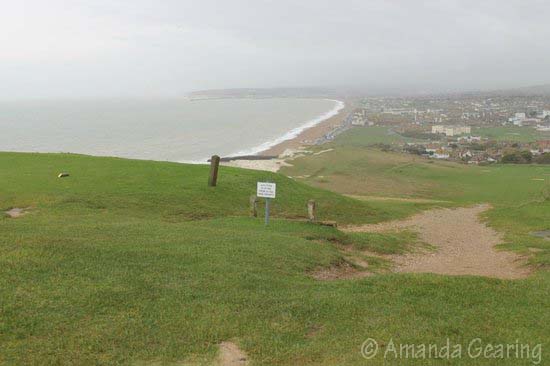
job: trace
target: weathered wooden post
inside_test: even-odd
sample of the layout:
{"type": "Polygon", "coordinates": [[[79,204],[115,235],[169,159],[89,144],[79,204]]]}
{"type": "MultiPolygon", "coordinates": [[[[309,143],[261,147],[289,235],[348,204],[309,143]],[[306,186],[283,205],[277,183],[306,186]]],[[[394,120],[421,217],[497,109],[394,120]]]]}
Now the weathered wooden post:
{"type": "Polygon", "coordinates": [[[313,200],[309,200],[307,205],[308,209],[308,217],[310,221],[315,221],[316,219],[316,202],[313,200]]]}
{"type": "Polygon", "coordinates": [[[257,211],[258,205],[258,197],[255,195],[251,195],[250,198],[250,208],[251,214],[253,217],[257,217],[258,213],[257,211]]]}
{"type": "Polygon", "coordinates": [[[213,187],[215,187],[217,184],[218,170],[220,161],[220,157],[217,155],[213,155],[211,158],[210,174],[209,175],[208,186],[213,187]]]}

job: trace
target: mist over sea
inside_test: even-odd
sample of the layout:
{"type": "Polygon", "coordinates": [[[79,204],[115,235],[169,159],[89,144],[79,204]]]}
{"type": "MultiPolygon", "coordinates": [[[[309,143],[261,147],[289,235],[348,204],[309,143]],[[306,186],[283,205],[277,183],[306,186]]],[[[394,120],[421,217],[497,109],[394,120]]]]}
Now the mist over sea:
{"type": "Polygon", "coordinates": [[[228,99],[191,101],[183,99],[132,100],[39,101],[0,102],[0,151],[51,152],[68,152],[104,156],[184,162],[201,162],[215,154],[222,156],[254,154],[282,141],[296,136],[300,131],[336,114],[343,106],[341,102],[325,99],[306,99],[275,98],[271,99],[228,99]]]}

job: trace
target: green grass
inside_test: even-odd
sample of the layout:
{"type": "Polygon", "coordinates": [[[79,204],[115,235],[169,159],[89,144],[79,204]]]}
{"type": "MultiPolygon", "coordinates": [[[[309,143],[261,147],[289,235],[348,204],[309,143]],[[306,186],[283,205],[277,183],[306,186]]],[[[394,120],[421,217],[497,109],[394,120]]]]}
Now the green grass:
{"type": "Polygon", "coordinates": [[[219,185],[215,188],[206,187],[209,167],[202,165],[187,165],[163,162],[136,161],[113,158],[98,159],[93,157],[70,154],[32,154],[2,153],[0,163],[0,177],[2,185],[0,208],[36,206],[63,212],[71,212],[75,209],[87,208],[117,212],[143,218],[160,215],[164,220],[176,222],[187,220],[206,219],[220,217],[249,215],[249,196],[256,193],[256,182],[270,180],[278,184],[278,198],[272,202],[272,212],[275,217],[294,218],[307,218],[307,201],[312,198],[318,202],[320,219],[335,220],[342,223],[349,223],[383,219],[386,214],[371,208],[368,203],[362,203],[330,192],[310,188],[278,174],[225,167],[221,167],[219,185]],[[57,172],[66,171],[72,175],[65,179],[57,179],[57,172]]]}
{"type": "MultiPolygon", "coordinates": [[[[387,144],[420,141],[409,137],[402,136],[392,131],[390,127],[374,126],[372,127],[358,127],[350,129],[344,132],[334,141],[333,145],[337,146],[354,147],[367,147],[376,144],[387,144]]],[[[534,142],[538,140],[550,139],[550,132],[541,132],[532,127],[502,126],[504,127],[494,127],[472,128],[472,135],[474,135],[499,141],[525,142],[534,142]]]]}
{"type": "MultiPolygon", "coordinates": [[[[398,216],[414,208],[396,209],[389,202],[363,202],[308,186],[277,174],[222,168],[218,188],[206,188],[207,167],[178,164],[69,155],[0,153],[0,201],[3,208],[32,206],[28,214],[18,219],[0,218],[0,364],[119,365],[181,365],[190,362],[209,364],[215,358],[219,342],[230,340],[238,343],[256,365],[366,365],[359,351],[364,340],[371,337],[383,342],[423,343],[451,341],[467,345],[471,339],[479,337],[486,343],[516,342],[543,343],[544,361],[550,344],[550,279],[544,270],[523,281],[508,281],[469,276],[453,277],[432,275],[388,274],[359,279],[322,282],[309,277],[309,271],[343,261],[340,244],[383,251],[400,251],[408,240],[400,234],[394,237],[345,235],[335,229],[289,219],[304,218],[306,199],[317,199],[322,217],[346,223],[373,222],[398,216]],[[272,224],[265,228],[261,219],[248,218],[248,199],[258,179],[270,179],[279,183],[272,224]],[[60,170],[72,173],[70,178],[55,178],[60,170]]],[[[443,185],[443,176],[406,166],[392,170],[396,176],[415,174],[443,185]]],[[[536,197],[534,188],[524,192],[505,193],[516,188],[514,182],[492,194],[522,197],[522,202],[536,197]]],[[[545,203],[537,210],[518,208],[531,218],[517,217],[517,221],[534,221],[547,214],[545,203]]],[[[492,365],[496,360],[464,359],[448,363],[492,365]]],[[[403,364],[403,360],[384,360],[379,356],[367,364],[403,364]]],[[[463,202],[476,199],[467,187],[463,202]]],[[[511,359],[498,364],[532,364],[511,359]]],[[[425,365],[427,360],[414,360],[406,364],[425,365]]],[[[446,188],[439,196],[448,197],[446,188]]]]}
{"type": "MultiPolygon", "coordinates": [[[[404,231],[384,233],[364,233],[360,232],[348,234],[354,248],[358,250],[367,250],[370,252],[381,254],[401,254],[415,250],[421,244],[415,232],[404,230],[404,231]]],[[[424,244],[420,246],[426,247],[424,244]]]]}
{"type": "Polygon", "coordinates": [[[530,236],[530,232],[548,229],[550,218],[550,167],[538,165],[496,165],[479,167],[447,162],[433,161],[404,154],[386,153],[375,149],[341,146],[334,150],[321,155],[303,157],[293,161],[293,166],[284,168],[282,173],[292,176],[310,176],[299,180],[314,186],[356,196],[366,196],[366,200],[374,208],[388,212],[395,218],[403,217],[427,208],[446,206],[462,206],[477,203],[490,203],[494,208],[485,215],[489,224],[505,234],[505,247],[527,254],[533,248],[539,252],[530,256],[532,263],[538,266],[550,267],[550,247],[547,240],[530,236]],[[385,201],[369,200],[371,196],[402,198],[406,201],[389,200],[385,201]],[[321,183],[317,178],[320,173],[325,180],[321,183]],[[422,199],[427,201],[415,202],[413,199],[422,199]]]}
{"type": "MultiPolygon", "coordinates": [[[[355,127],[344,132],[333,142],[332,146],[357,147],[366,147],[381,143],[386,144],[410,142],[418,141],[420,140],[402,136],[394,132],[389,127],[377,126],[371,127],[355,127]]],[[[524,127],[509,126],[505,127],[494,127],[472,128],[472,135],[479,136],[500,141],[527,142],[533,142],[539,140],[550,139],[550,132],[541,132],[532,127],[524,127]]]]}
{"type": "Polygon", "coordinates": [[[393,143],[414,141],[414,139],[404,137],[394,132],[388,127],[373,126],[371,127],[356,127],[343,132],[334,143],[336,146],[347,146],[364,147],[380,143],[389,144],[393,143]]]}
{"type": "Polygon", "coordinates": [[[500,141],[529,142],[540,140],[550,139],[550,132],[541,132],[532,127],[523,127],[509,126],[507,127],[498,127],[476,128],[472,129],[472,134],[500,141]]]}

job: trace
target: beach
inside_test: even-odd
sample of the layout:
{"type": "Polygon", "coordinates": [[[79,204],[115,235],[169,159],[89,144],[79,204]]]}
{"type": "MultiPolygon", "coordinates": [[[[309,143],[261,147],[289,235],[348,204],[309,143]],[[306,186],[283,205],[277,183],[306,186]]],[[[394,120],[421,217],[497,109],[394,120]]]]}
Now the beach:
{"type": "Polygon", "coordinates": [[[343,125],[346,118],[353,109],[353,101],[341,101],[342,107],[338,112],[314,125],[304,129],[292,138],[283,141],[255,154],[264,158],[254,159],[249,156],[245,159],[240,159],[237,157],[233,160],[222,162],[222,165],[249,169],[270,171],[274,172],[278,171],[281,167],[291,165],[290,160],[303,151],[309,146],[316,145],[328,141],[325,137],[343,125]],[[264,159],[266,157],[274,157],[271,159],[264,159]]]}
{"type": "Polygon", "coordinates": [[[270,148],[260,152],[259,155],[274,156],[278,156],[290,149],[294,150],[304,146],[313,145],[320,139],[341,125],[352,109],[351,103],[341,102],[343,106],[335,115],[323,120],[317,124],[302,131],[298,135],[291,139],[283,141],[280,143],[270,148]]]}

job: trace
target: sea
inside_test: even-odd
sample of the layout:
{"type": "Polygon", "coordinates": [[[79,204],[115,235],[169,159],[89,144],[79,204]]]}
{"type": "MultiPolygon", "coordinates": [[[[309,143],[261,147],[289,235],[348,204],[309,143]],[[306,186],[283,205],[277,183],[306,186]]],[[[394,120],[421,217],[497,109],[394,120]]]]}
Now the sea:
{"type": "Polygon", "coordinates": [[[344,106],[341,101],[326,99],[292,98],[192,100],[176,99],[57,100],[23,101],[0,101],[0,151],[41,152],[65,152],[140,159],[196,163],[205,162],[211,155],[230,156],[253,155],[283,141],[296,137],[301,131],[337,114],[344,106]]]}

